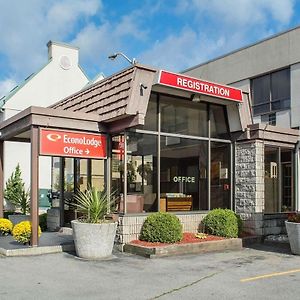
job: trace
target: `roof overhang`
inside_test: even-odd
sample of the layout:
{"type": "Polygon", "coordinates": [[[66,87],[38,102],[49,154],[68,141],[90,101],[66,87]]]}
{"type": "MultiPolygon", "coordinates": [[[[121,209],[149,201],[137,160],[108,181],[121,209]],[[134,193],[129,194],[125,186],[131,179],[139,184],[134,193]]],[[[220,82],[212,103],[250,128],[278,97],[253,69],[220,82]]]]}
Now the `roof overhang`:
{"type": "Polygon", "coordinates": [[[36,127],[52,128],[59,129],[92,132],[106,132],[106,128],[101,124],[99,115],[90,113],[74,112],[67,111],[56,109],[37,107],[32,106],[1,123],[0,128],[0,140],[11,141],[21,141],[28,142],[30,139],[30,129],[35,126],[36,127]]]}

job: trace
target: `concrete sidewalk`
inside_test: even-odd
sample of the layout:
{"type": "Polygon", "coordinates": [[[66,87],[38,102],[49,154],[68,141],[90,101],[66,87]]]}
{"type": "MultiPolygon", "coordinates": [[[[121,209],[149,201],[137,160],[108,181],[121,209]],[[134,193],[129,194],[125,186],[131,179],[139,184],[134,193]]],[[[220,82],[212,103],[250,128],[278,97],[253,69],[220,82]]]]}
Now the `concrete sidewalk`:
{"type": "Polygon", "coordinates": [[[74,251],[75,247],[74,246],[73,238],[72,234],[66,234],[58,232],[43,232],[40,238],[39,243],[39,247],[31,247],[27,245],[23,245],[15,241],[11,235],[5,236],[0,236],[0,254],[7,256],[33,255],[54,253],[66,251],[74,251]]]}

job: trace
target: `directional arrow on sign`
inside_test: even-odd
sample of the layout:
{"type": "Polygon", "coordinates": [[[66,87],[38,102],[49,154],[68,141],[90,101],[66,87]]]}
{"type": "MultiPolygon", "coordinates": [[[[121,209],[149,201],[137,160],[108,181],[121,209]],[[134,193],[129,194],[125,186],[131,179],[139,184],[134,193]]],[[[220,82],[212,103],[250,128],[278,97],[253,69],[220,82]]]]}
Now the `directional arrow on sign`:
{"type": "Polygon", "coordinates": [[[87,155],[91,152],[87,149],[86,148],[85,152],[87,155]]]}

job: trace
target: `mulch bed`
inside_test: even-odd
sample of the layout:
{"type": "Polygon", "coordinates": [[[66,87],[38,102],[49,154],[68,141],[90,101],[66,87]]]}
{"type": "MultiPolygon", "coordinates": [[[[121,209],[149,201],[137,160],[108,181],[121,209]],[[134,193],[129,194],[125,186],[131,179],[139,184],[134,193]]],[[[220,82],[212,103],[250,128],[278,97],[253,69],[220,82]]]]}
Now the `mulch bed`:
{"type": "MultiPolygon", "coordinates": [[[[195,233],[186,232],[184,233],[183,234],[183,239],[179,242],[173,243],[176,244],[182,244],[197,243],[201,243],[205,242],[210,241],[224,240],[225,238],[217,236],[209,235],[204,239],[200,239],[195,237],[195,233]]],[[[131,241],[130,244],[138,245],[140,246],[153,248],[151,247],[161,247],[169,245],[172,245],[168,243],[153,242],[149,242],[138,240],[133,240],[135,241],[131,241]]]]}

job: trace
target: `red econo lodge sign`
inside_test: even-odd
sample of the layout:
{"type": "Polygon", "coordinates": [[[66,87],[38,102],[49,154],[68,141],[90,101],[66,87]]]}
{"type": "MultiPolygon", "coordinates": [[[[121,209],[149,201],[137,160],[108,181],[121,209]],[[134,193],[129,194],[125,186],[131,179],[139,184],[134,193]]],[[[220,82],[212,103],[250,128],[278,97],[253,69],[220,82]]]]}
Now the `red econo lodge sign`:
{"type": "Polygon", "coordinates": [[[92,158],[100,159],[101,158],[106,158],[106,135],[75,132],[61,131],[57,130],[41,129],[40,132],[40,155],[62,156],[65,157],[92,158]]]}
{"type": "Polygon", "coordinates": [[[223,85],[201,80],[191,77],[184,76],[180,74],[171,73],[166,71],[161,70],[160,75],[158,80],[158,84],[160,84],[189,91],[207,95],[221,98],[233,101],[242,102],[242,91],[238,89],[223,85]]]}

